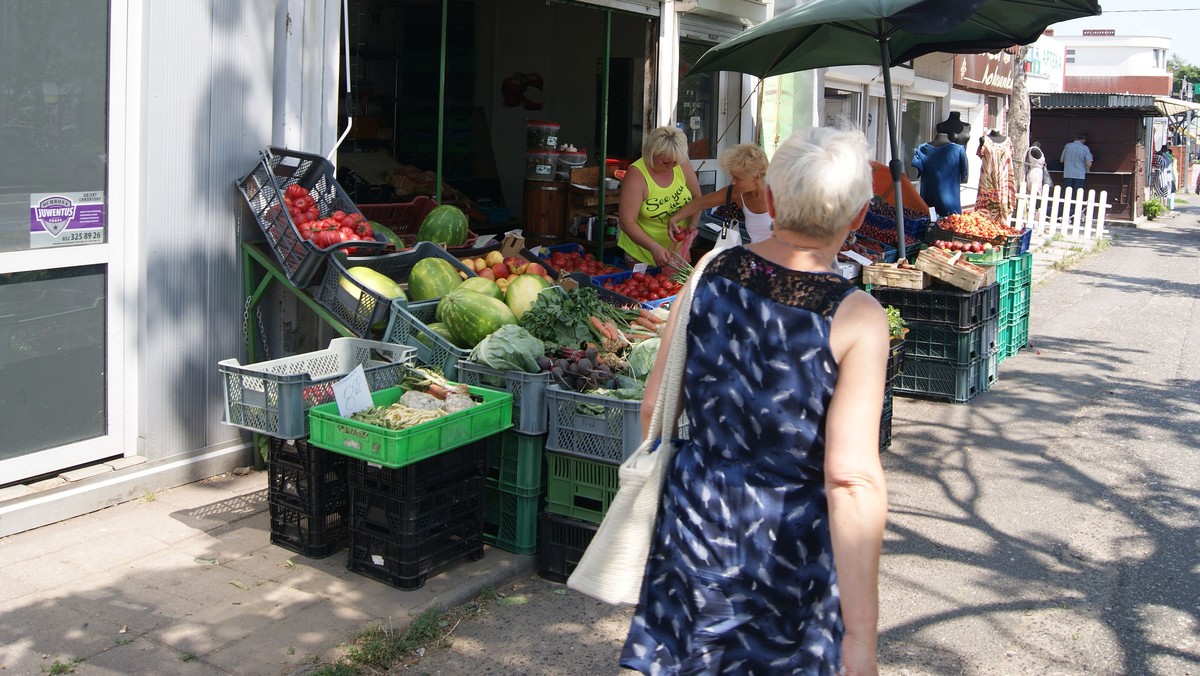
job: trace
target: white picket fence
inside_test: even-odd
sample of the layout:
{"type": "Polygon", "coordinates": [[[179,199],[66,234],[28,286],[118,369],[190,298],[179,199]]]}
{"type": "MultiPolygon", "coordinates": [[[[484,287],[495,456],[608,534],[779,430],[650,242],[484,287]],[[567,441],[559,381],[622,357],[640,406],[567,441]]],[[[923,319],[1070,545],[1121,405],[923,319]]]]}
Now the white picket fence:
{"type": "Polygon", "coordinates": [[[1035,192],[1029,192],[1026,185],[1018,185],[1016,207],[1010,218],[1010,224],[1019,229],[1033,229],[1033,237],[1052,237],[1059,234],[1068,238],[1099,239],[1105,237],[1105,223],[1109,207],[1107,191],[1078,190],[1058,185],[1053,186],[1039,185],[1035,192]]]}

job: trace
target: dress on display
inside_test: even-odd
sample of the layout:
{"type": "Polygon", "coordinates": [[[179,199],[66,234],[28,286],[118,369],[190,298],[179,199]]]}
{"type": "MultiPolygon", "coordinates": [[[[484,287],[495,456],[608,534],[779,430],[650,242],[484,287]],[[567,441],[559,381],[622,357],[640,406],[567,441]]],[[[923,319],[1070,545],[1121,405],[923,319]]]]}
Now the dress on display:
{"type": "Polygon", "coordinates": [[[1006,138],[1000,143],[988,136],[984,136],[976,154],[982,159],[979,183],[975,208],[984,215],[1003,225],[1007,225],[1009,217],[1015,208],[1016,198],[1013,161],[1013,148],[1011,140],[1006,138]]]}
{"type": "Polygon", "coordinates": [[[648,674],[836,674],[841,662],[842,621],[824,485],[825,419],[839,371],[828,341],[833,312],[855,287],[837,274],[796,271],[776,265],[740,246],[716,255],[695,289],[687,331],[687,364],[684,377],[685,409],[691,424],[690,439],[680,444],[666,478],[640,599],[622,655],[622,666],[648,674]]]}
{"type": "Polygon", "coordinates": [[[920,194],[923,200],[940,215],[961,213],[961,184],[968,176],[968,166],[965,148],[957,143],[948,143],[939,146],[926,142],[917,148],[912,159],[912,165],[920,174],[920,194]]]}

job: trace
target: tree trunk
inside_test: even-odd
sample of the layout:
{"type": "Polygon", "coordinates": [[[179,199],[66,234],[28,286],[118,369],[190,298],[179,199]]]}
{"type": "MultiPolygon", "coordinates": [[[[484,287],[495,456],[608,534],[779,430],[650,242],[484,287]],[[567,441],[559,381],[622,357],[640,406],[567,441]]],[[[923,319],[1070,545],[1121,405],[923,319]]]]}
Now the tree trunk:
{"type": "Polygon", "coordinates": [[[1029,144],[1030,107],[1025,70],[1025,63],[1028,46],[1021,46],[1018,51],[1013,66],[1013,84],[1010,96],[1007,134],[1013,143],[1014,176],[1018,185],[1024,184],[1027,169],[1025,165],[1025,160],[1029,144]]]}

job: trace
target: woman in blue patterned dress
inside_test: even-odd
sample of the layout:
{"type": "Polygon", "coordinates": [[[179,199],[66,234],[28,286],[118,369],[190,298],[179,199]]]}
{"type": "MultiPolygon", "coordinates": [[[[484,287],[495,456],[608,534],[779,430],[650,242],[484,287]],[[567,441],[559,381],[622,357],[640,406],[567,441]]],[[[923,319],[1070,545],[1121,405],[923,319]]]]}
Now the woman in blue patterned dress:
{"type": "MultiPolygon", "coordinates": [[[[776,226],[768,240],[716,253],[696,288],[689,323],[683,393],[691,437],[676,453],[666,482],[640,600],[622,655],[622,666],[648,674],[869,674],[876,673],[877,575],[886,511],[886,487],[877,449],[888,348],[888,322],[878,302],[836,274],[835,257],[848,232],[862,223],[872,191],[866,141],[862,133],[816,128],[798,132],[780,146],[766,175],[768,202],[776,226]]],[[[665,362],[662,352],[648,382],[641,419],[647,428],[665,362]]],[[[669,345],[674,323],[668,322],[662,345],[669,345]]]]}

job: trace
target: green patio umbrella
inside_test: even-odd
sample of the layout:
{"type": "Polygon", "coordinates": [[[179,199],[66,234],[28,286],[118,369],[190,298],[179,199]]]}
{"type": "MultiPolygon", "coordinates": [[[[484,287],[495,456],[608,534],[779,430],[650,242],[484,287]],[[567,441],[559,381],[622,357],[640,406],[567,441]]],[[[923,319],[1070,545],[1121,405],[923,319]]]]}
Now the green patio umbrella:
{"type": "Polygon", "coordinates": [[[818,68],[845,65],[877,65],[882,67],[891,153],[890,172],[895,185],[899,256],[905,257],[901,179],[903,163],[899,158],[899,140],[892,95],[890,67],[933,52],[981,53],[1034,42],[1050,24],[1102,13],[1097,0],[807,0],[707,51],[692,68],[689,73],[732,71],[765,77],[818,68]]]}

